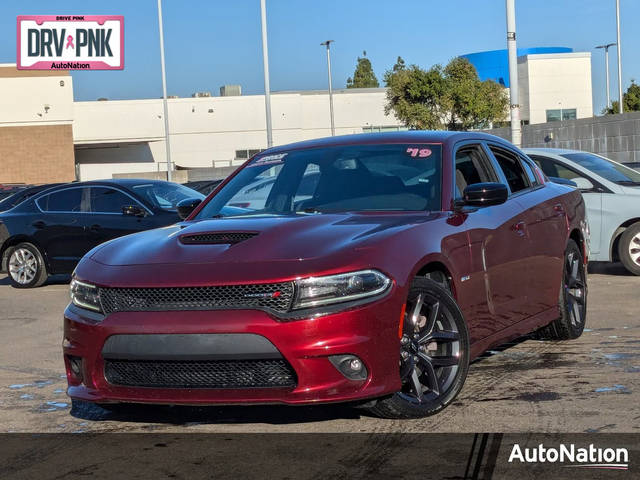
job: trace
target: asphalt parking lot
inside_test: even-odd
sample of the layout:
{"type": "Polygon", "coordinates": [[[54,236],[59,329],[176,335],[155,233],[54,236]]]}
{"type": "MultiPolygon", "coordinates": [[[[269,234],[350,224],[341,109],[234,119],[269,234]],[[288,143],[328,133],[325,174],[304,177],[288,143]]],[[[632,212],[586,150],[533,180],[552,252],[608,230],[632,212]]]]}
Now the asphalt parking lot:
{"type": "Polygon", "coordinates": [[[582,337],[575,341],[555,343],[524,339],[487,354],[472,364],[465,387],[454,403],[439,415],[419,420],[396,421],[373,418],[360,410],[344,406],[289,407],[277,406],[188,408],[139,406],[124,414],[114,415],[90,404],[73,409],[65,391],[66,383],[61,355],[62,324],[61,316],[68,299],[68,285],[62,279],[35,290],[13,290],[6,278],[0,279],[0,427],[3,432],[92,432],[96,431],[217,432],[636,432],[640,429],[640,317],[638,313],[640,278],[628,275],[620,265],[599,264],[590,267],[587,327],[582,337]]]}

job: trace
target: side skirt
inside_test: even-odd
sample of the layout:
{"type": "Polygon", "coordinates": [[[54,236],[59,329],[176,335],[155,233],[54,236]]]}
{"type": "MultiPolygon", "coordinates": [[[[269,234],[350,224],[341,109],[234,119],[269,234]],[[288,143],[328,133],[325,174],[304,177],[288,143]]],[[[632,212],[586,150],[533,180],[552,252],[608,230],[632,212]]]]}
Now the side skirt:
{"type": "Polygon", "coordinates": [[[559,317],[559,311],[557,307],[553,307],[546,310],[502,330],[494,334],[477,341],[471,345],[470,360],[474,359],[490,348],[498,346],[533,332],[542,327],[547,325],[559,317]]]}

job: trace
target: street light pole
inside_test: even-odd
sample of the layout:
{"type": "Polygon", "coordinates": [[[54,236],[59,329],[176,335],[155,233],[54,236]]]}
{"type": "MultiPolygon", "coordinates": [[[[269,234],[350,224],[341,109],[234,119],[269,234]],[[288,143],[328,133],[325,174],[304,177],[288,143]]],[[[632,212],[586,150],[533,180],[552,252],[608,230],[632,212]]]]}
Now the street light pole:
{"type": "Polygon", "coordinates": [[[606,109],[610,108],[610,85],[609,62],[609,48],[616,45],[616,43],[609,43],[607,44],[601,45],[594,47],[597,49],[603,49],[605,54],[605,59],[606,81],[606,109]]]}
{"type": "Polygon", "coordinates": [[[618,78],[619,107],[619,112],[620,114],[624,113],[623,101],[622,78],[621,51],[620,26],[620,5],[619,0],[616,0],[616,16],[617,38],[617,56],[618,78]]]}
{"type": "Polygon", "coordinates": [[[172,172],[173,168],[171,160],[170,135],[169,130],[168,105],[167,99],[166,76],[165,64],[164,45],[163,30],[162,11],[161,0],[157,0],[158,19],[159,27],[160,52],[161,56],[161,67],[162,77],[163,99],[164,119],[165,135],[165,143],[167,166],[167,180],[172,182],[172,172]]]}
{"type": "Polygon", "coordinates": [[[335,136],[334,111],[333,104],[332,81],[331,71],[330,50],[330,44],[335,41],[331,40],[326,41],[321,43],[320,46],[326,46],[327,57],[328,71],[328,86],[330,109],[331,133],[332,136],[335,136]]]}
{"type": "Polygon", "coordinates": [[[512,144],[520,147],[522,142],[521,133],[519,96],[518,85],[517,54],[516,37],[515,0],[506,0],[507,38],[508,54],[509,72],[510,94],[511,139],[512,144]]]}
{"type": "Polygon", "coordinates": [[[265,0],[260,0],[261,14],[262,36],[263,65],[264,75],[265,100],[266,120],[267,142],[267,147],[272,147],[273,144],[271,109],[269,76],[268,54],[267,33],[266,7],[265,0]]]}

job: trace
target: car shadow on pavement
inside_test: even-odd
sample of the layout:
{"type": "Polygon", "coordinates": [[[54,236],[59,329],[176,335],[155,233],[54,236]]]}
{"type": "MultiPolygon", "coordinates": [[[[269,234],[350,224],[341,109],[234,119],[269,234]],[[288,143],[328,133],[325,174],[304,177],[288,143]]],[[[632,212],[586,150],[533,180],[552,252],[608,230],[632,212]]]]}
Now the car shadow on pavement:
{"type": "Polygon", "coordinates": [[[104,421],[116,421],[136,423],[147,423],[180,425],[185,426],[203,424],[235,424],[258,423],[277,425],[318,422],[334,420],[356,420],[363,416],[368,416],[365,411],[358,409],[353,406],[344,404],[309,406],[296,406],[274,405],[248,406],[176,406],[133,404],[119,404],[115,410],[108,410],[89,402],[74,401],[70,414],[75,418],[97,422],[104,421]]]}
{"type": "Polygon", "coordinates": [[[620,262],[613,263],[609,262],[590,262],[588,265],[588,274],[599,274],[621,276],[626,276],[633,277],[634,275],[628,271],[626,269],[620,262]]]}
{"type": "MultiPolygon", "coordinates": [[[[57,275],[51,275],[47,280],[44,286],[50,285],[65,284],[69,284],[71,277],[67,274],[59,274],[57,275]]],[[[11,285],[11,281],[8,275],[0,279],[0,286],[7,286],[11,285]]]]}

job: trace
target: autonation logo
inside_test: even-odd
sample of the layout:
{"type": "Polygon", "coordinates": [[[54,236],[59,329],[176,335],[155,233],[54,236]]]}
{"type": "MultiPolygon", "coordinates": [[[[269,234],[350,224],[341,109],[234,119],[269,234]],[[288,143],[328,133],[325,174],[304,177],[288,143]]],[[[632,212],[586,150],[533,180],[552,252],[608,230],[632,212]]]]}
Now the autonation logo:
{"type": "Polygon", "coordinates": [[[522,463],[562,463],[564,467],[575,467],[597,469],[604,469],[627,470],[629,466],[628,451],[626,448],[599,448],[591,444],[587,447],[577,447],[573,444],[567,445],[561,444],[556,448],[549,448],[541,444],[533,448],[523,448],[517,443],[513,445],[508,461],[511,463],[518,461],[522,463]]]}

